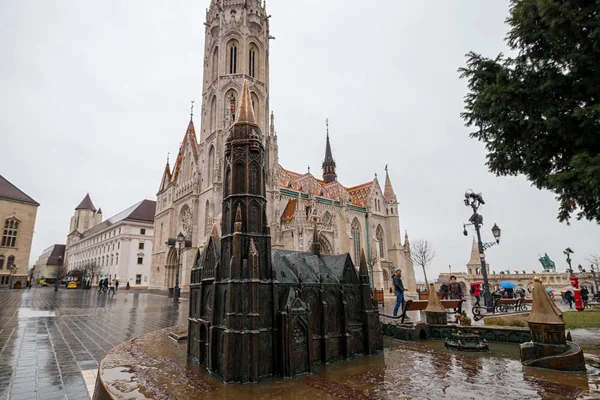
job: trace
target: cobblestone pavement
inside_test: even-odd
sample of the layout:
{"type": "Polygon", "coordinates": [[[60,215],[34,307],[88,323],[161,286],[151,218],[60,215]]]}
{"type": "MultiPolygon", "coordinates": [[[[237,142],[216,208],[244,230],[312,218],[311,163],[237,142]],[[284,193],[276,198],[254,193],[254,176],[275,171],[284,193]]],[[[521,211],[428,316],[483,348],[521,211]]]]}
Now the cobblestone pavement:
{"type": "Polygon", "coordinates": [[[114,296],[98,295],[95,290],[65,289],[54,292],[53,288],[36,288],[29,290],[0,291],[0,400],[16,400],[89,399],[99,361],[105,352],[125,341],[141,334],[185,322],[188,314],[188,301],[184,298],[177,308],[166,296],[121,290],[114,296]]]}

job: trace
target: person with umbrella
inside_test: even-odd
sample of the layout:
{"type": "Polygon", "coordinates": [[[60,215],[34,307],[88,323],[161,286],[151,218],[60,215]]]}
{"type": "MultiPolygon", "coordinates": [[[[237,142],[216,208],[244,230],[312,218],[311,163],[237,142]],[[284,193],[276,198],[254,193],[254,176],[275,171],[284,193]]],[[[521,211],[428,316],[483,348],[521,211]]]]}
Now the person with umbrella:
{"type": "Polygon", "coordinates": [[[514,289],[517,285],[513,283],[508,281],[503,281],[499,283],[499,285],[503,290],[499,293],[504,297],[513,298],[514,296],[514,289]]]}
{"type": "Polygon", "coordinates": [[[474,307],[479,307],[480,305],[480,301],[481,291],[480,286],[481,282],[474,282],[472,283],[471,284],[471,293],[476,300],[474,307]]]}

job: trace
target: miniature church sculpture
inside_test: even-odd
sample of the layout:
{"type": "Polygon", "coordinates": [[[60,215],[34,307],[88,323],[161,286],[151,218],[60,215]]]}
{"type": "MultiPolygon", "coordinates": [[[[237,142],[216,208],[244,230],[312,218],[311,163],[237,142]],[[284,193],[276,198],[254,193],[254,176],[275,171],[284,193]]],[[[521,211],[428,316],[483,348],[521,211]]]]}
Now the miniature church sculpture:
{"type": "Polygon", "coordinates": [[[376,307],[372,301],[366,260],[363,253],[358,274],[349,255],[322,255],[315,225],[312,252],[300,252],[271,248],[270,230],[267,224],[267,205],[265,186],[265,152],[261,130],[256,122],[247,83],[245,80],[236,119],[226,136],[225,151],[221,238],[215,224],[204,247],[197,255],[191,276],[188,345],[188,355],[211,371],[221,376],[224,382],[237,383],[255,382],[263,378],[273,376],[289,377],[310,372],[314,363],[350,358],[358,354],[372,354],[383,348],[382,332],[376,307]]]}

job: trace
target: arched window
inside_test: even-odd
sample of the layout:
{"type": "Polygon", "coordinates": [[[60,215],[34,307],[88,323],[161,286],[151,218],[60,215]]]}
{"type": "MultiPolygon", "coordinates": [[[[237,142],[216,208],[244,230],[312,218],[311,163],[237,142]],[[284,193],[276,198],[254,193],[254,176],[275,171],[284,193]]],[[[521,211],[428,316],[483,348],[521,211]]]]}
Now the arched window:
{"type": "Polygon", "coordinates": [[[376,237],[378,241],[379,253],[379,257],[381,258],[385,258],[384,241],[384,233],[383,228],[379,224],[376,231],[376,237]]]}
{"type": "Polygon", "coordinates": [[[210,117],[209,134],[213,133],[216,129],[217,123],[217,101],[216,96],[213,96],[210,107],[210,117]]]}
{"type": "Polygon", "coordinates": [[[19,225],[19,221],[15,218],[10,218],[5,220],[3,233],[1,245],[3,247],[16,247],[16,241],[19,225]]]}
{"type": "Polygon", "coordinates": [[[208,169],[207,173],[208,185],[209,187],[212,186],[213,182],[214,169],[215,165],[215,152],[214,145],[211,145],[209,152],[208,161],[208,169]]]}
{"type": "Polygon", "coordinates": [[[218,47],[215,47],[213,54],[212,61],[212,70],[211,83],[215,81],[218,77],[218,47]]]}
{"type": "Polygon", "coordinates": [[[210,204],[209,200],[207,200],[205,206],[205,210],[204,214],[205,220],[205,235],[208,235],[210,231],[211,226],[210,211],[210,204]]]}
{"type": "Polygon", "coordinates": [[[258,63],[258,50],[256,46],[257,45],[251,44],[249,52],[249,69],[248,69],[250,77],[256,77],[256,67],[258,63]]]}
{"type": "Polygon", "coordinates": [[[5,258],[4,256],[0,256],[0,269],[1,271],[4,267],[5,258]]]}
{"type": "Polygon", "coordinates": [[[15,257],[12,255],[10,255],[7,260],[7,269],[11,269],[13,267],[14,263],[14,261],[15,257]]]}
{"type": "Polygon", "coordinates": [[[228,62],[229,74],[236,74],[237,72],[237,59],[238,45],[236,41],[231,41],[228,47],[228,62]]]}
{"type": "Polygon", "coordinates": [[[360,225],[357,219],[355,218],[352,223],[351,229],[351,233],[353,240],[353,244],[354,262],[357,266],[360,261],[360,252],[361,248],[360,239],[360,225]]]}
{"type": "Polygon", "coordinates": [[[259,108],[260,106],[259,101],[257,96],[253,91],[251,94],[251,102],[254,113],[258,123],[260,124],[260,115],[259,108]]]}

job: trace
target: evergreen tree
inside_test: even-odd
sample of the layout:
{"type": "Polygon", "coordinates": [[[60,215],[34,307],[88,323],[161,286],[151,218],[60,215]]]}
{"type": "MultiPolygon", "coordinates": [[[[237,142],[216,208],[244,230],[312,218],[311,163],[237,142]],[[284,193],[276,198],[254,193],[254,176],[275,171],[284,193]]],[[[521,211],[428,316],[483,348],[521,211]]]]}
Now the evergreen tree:
{"type": "Polygon", "coordinates": [[[469,127],[473,126],[478,129],[469,135],[486,144],[488,169],[499,176],[523,174],[538,188],[552,190],[560,203],[558,220],[568,223],[572,216],[600,222],[600,0],[511,0],[510,15],[507,21],[510,27],[506,40],[508,45],[515,53],[515,57],[507,57],[502,54],[493,59],[471,52],[467,56],[466,66],[460,69],[461,77],[468,80],[468,93],[465,98],[465,109],[461,116],[469,127]]]}

